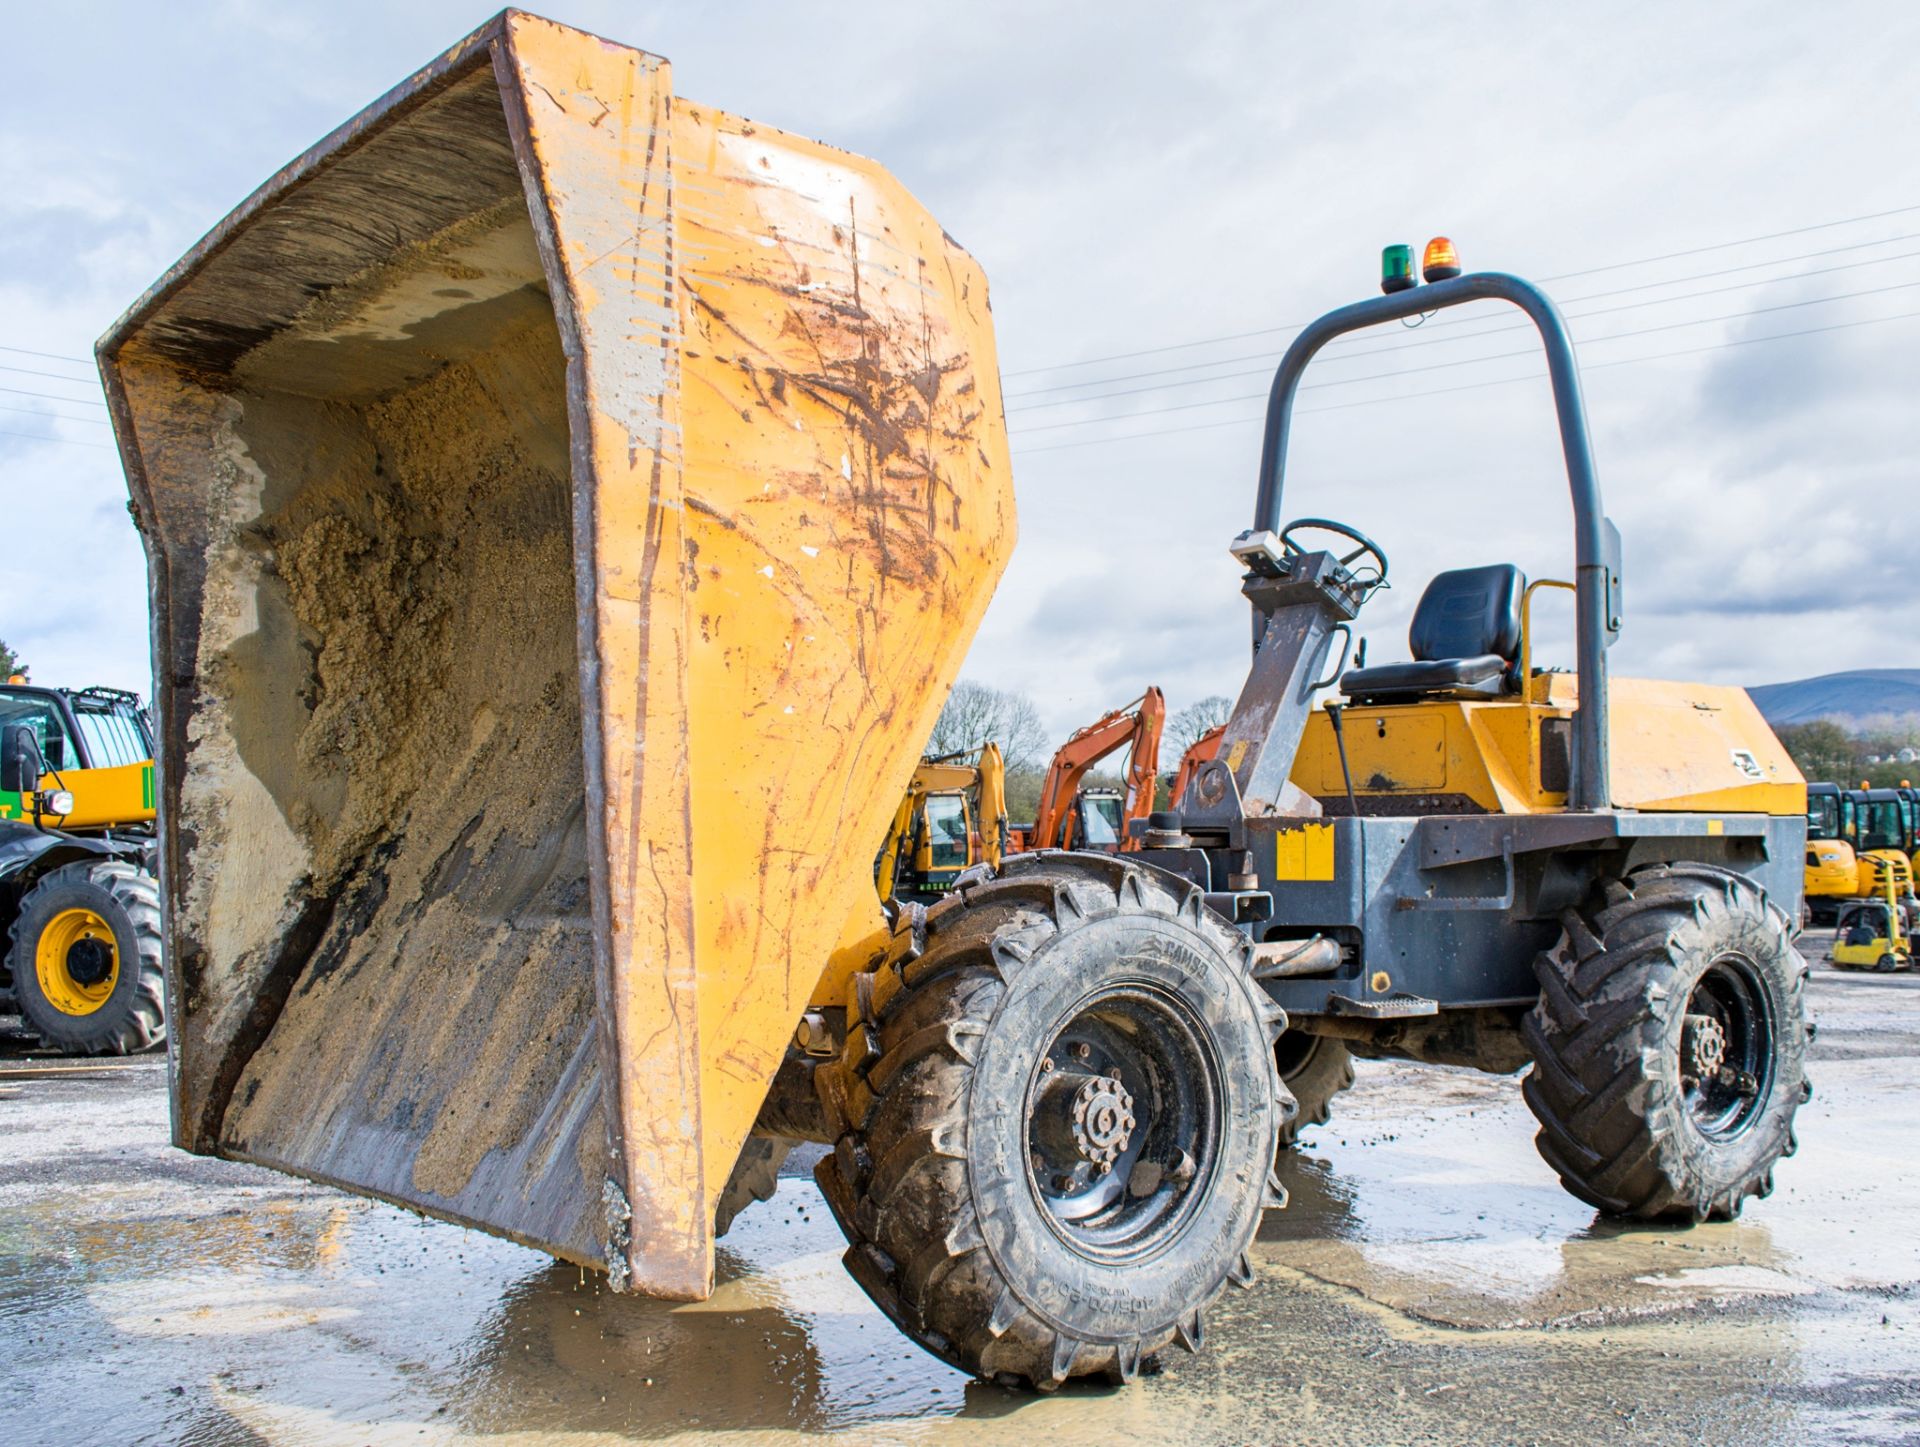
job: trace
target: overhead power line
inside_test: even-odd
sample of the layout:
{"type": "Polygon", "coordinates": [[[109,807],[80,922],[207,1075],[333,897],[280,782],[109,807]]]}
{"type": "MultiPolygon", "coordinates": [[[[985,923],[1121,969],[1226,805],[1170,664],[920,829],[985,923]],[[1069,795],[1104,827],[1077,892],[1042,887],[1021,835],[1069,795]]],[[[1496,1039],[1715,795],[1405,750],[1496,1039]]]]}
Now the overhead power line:
{"type": "Polygon", "coordinates": [[[98,379],[93,377],[75,377],[51,371],[0,364],[0,371],[19,373],[71,382],[79,385],[98,386],[98,379]]]}
{"type": "Polygon", "coordinates": [[[0,345],[0,350],[19,354],[76,363],[82,365],[92,365],[93,358],[80,358],[6,345],[0,345]]]}
{"type": "Polygon", "coordinates": [[[57,420],[99,426],[106,426],[110,425],[107,419],[98,417],[76,417],[43,409],[22,407],[5,404],[0,404],[0,410],[23,414],[50,420],[57,420]]]}
{"type": "Polygon", "coordinates": [[[81,440],[6,430],[0,430],[0,436],[17,437],[53,444],[86,447],[112,451],[108,444],[88,442],[81,440]]]}
{"type": "MultiPolygon", "coordinates": [[[[1753,244],[1920,212],[1920,204],[1907,206],[1660,254],[1624,260],[1538,278],[1544,284],[1643,265],[1648,265],[1753,244]]],[[[1303,321],[1265,328],[1045,366],[1020,369],[1002,374],[1008,378],[1069,370],[1106,363],[1298,330],[1308,323],[1303,321]]]]}
{"type": "MultiPolygon", "coordinates": [[[[1875,325],[1920,318],[1919,310],[1755,337],[1737,339],[1643,356],[1583,365],[1581,371],[1585,373],[1875,325]]],[[[1431,397],[1546,379],[1546,372],[1534,372],[1502,378],[1482,379],[1458,385],[1297,409],[1296,416],[1405,402],[1431,397]]],[[[1028,447],[1014,447],[1022,456],[1231,427],[1253,427],[1265,421],[1262,414],[1179,427],[1149,430],[1028,447]]],[[[1131,420],[1115,417],[1106,421],[1131,420]]]]}
{"type": "MultiPolygon", "coordinates": [[[[1465,325],[1462,320],[1447,324],[1434,323],[1416,328],[1412,337],[1359,333],[1336,339],[1329,346],[1370,341],[1378,345],[1347,346],[1339,355],[1324,358],[1328,363],[1412,347],[1452,343],[1495,333],[1528,329],[1532,324],[1524,320],[1502,321],[1489,325],[1465,325]]],[[[1705,296],[1783,283],[1871,266],[1881,266],[1920,257],[1920,252],[1908,252],[1755,280],[1720,288],[1710,288],[1606,308],[1564,313],[1568,320],[1683,302],[1705,296]]],[[[1278,361],[1282,351],[1266,351],[1051,386],[1006,394],[1009,401],[1060,392],[1077,391],[1114,383],[1199,371],[1246,362],[1278,361]]],[[[1563,300],[1564,307],[1694,280],[1706,280],[1745,271],[1920,238],[1920,232],[1773,261],[1723,269],[1563,300]]],[[[1069,402],[1096,399],[1093,395],[1040,405],[1065,405],[1069,402]]],[[[1197,378],[1190,382],[1168,385],[1201,385],[1213,378],[1197,378]]]]}
{"type": "Polygon", "coordinates": [[[80,398],[62,394],[50,394],[9,387],[0,387],[0,392],[49,400],[54,400],[77,405],[87,405],[105,408],[106,402],[87,398],[80,398]]]}
{"type": "MultiPolygon", "coordinates": [[[[1591,345],[1773,313],[1920,287],[1918,280],[1826,297],[1807,299],[1727,314],[1638,328],[1587,341],[1591,345]]],[[[1303,392],[1346,386],[1538,354],[1534,347],[1482,356],[1430,363],[1417,366],[1301,384],[1297,390],[1303,392]]],[[[1113,416],[1078,419],[1019,428],[1021,434],[1100,424],[1265,398],[1265,392],[1176,404],[1113,416]]],[[[1134,390],[1147,393],[1162,390],[1157,387],[1134,390]]],[[[1235,376],[1266,375],[1262,373],[1242,373],[1235,376]]]]}

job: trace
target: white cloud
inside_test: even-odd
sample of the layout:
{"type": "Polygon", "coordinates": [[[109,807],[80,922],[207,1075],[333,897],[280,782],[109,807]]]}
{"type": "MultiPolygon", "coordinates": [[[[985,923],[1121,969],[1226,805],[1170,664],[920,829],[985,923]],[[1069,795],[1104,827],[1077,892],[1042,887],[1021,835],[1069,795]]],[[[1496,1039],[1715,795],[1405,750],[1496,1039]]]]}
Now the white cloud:
{"type": "MultiPolygon", "coordinates": [[[[1550,275],[1920,203],[1910,184],[1911,66],[1920,13],[1893,1],[1775,10],[1759,25],[1745,7],[1336,6],[640,6],[606,2],[555,4],[554,16],[670,56],[682,93],[880,157],[988,269],[1008,391],[1274,349],[1272,337],[1045,377],[1039,366],[1288,324],[1370,292],[1379,244],[1448,231],[1469,263],[1550,275]]],[[[1614,314],[1578,324],[1603,486],[1627,540],[1630,613],[1615,668],[1749,682],[1914,660],[1911,629],[1882,626],[1912,593],[1883,536],[1908,527],[1920,416],[1911,403],[1920,320],[1609,368],[1606,362],[1920,308],[1920,289],[1634,337],[1625,331],[1920,279],[1920,260],[1614,314]]],[[[227,3],[189,24],[173,11],[123,4],[19,18],[16,45],[44,61],[17,74],[0,138],[9,258],[0,280],[0,343],[81,357],[118,312],[257,182],[489,13],[486,6],[227,3]]],[[[1259,403],[1153,410],[1264,390],[1259,378],[1013,414],[1022,545],[970,658],[969,675],[1032,691],[1058,733],[1158,681],[1173,704],[1236,688],[1246,659],[1246,614],[1224,546],[1252,510],[1259,403]],[[1241,424],[1082,448],[1059,444],[1237,419],[1241,424]],[[1027,430],[1093,415],[1139,420],[1027,430]]],[[[1385,395],[1404,400],[1301,416],[1288,487],[1289,510],[1339,516],[1377,537],[1393,557],[1397,583],[1366,620],[1375,660],[1398,656],[1411,603],[1435,569],[1512,558],[1537,575],[1567,575],[1570,548],[1564,485],[1544,383],[1438,390],[1535,370],[1529,360],[1470,361],[1524,341],[1514,333],[1443,346],[1439,324],[1413,348],[1325,361],[1313,382],[1457,360],[1456,368],[1306,393],[1305,410],[1385,395]]],[[[25,647],[43,675],[118,682],[145,678],[144,584],[112,453],[0,436],[0,506],[44,537],[0,577],[0,635],[25,647]]],[[[1557,283],[1565,299],[1920,229],[1916,214],[1557,283]]],[[[102,441],[104,428],[0,411],[0,432],[49,430],[72,443],[102,441]]],[[[1753,272],[1590,304],[1643,301],[1769,274],[1753,272]]]]}

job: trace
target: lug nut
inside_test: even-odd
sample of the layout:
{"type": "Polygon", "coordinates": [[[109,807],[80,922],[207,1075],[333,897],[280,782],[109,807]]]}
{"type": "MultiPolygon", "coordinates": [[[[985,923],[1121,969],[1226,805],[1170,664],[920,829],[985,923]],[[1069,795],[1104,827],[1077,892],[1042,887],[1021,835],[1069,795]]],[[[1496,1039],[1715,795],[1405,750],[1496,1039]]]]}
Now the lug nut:
{"type": "Polygon", "coordinates": [[[1088,1059],[1091,1053],[1090,1046],[1083,1041],[1072,1046],[1072,1052],[1076,1058],[1083,1060],[1088,1059]]]}

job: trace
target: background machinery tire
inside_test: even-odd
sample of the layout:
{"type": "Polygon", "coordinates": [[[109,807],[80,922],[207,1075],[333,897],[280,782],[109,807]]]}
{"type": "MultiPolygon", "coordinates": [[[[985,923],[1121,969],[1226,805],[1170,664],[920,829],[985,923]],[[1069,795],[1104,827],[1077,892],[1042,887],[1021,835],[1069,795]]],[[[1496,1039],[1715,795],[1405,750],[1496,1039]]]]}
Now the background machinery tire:
{"type": "Polygon", "coordinates": [[[1298,1104],[1297,1113],[1281,1124],[1279,1145],[1282,1150],[1293,1148],[1304,1128],[1329,1122],[1332,1098],[1354,1085],[1355,1077],[1352,1055],[1343,1040],[1289,1030],[1276,1044],[1277,1067],[1282,1082],[1298,1104]]]}
{"type": "Polygon", "coordinates": [[[25,895],[11,927],[9,964],[23,1021],[49,1046],[71,1054],[133,1054],[166,1040],[160,908],[156,881],[130,862],[112,859],[71,863],[46,873],[25,895]]]}
{"type": "Polygon", "coordinates": [[[1264,1208],[1285,1202],[1271,1168],[1286,1101],[1272,1050],[1285,1018],[1251,976],[1244,938],[1207,910],[1193,885],[1115,856],[1035,853],[972,877],[939,905],[902,911],[886,956],[851,982],[845,1052],[815,1075],[837,1145],[815,1174],[849,1242],[847,1269],[889,1317],[936,1357],[983,1377],[1047,1388],[1093,1372],[1125,1380],[1171,1341],[1198,1349],[1204,1309],[1229,1279],[1251,1285],[1250,1244],[1264,1208]]]}
{"type": "Polygon", "coordinates": [[[1793,1115],[1811,1092],[1804,1066],[1809,1038],[1803,992],[1809,968],[1791,942],[1789,921],[1751,880],[1703,863],[1648,866],[1605,885],[1597,909],[1566,914],[1561,941],[1535,962],[1542,995],[1523,1025],[1535,1059],[1522,1090],[1539,1123],[1537,1147],[1570,1192],[1603,1212],[1637,1219],[1730,1220],[1738,1214],[1746,1197],[1771,1193],[1773,1165],[1794,1150],[1793,1115]]]}
{"type": "Polygon", "coordinates": [[[778,1189],[779,1172],[795,1143],[792,1139],[757,1134],[749,1136],[716,1205],[715,1236],[725,1236],[741,1211],[756,1203],[771,1200],[778,1189]]]}

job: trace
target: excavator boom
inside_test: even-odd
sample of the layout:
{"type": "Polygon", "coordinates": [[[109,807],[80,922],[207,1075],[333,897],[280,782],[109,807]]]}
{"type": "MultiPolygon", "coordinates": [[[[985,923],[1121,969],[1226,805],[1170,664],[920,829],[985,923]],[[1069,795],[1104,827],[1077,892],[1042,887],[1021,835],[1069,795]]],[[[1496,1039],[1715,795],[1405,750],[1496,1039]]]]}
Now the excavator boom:
{"type": "Polygon", "coordinates": [[[1214,727],[1199,736],[1185,751],[1170,789],[1169,809],[1178,809],[1187,789],[1201,766],[1217,757],[1220,743],[1225,731],[1225,723],[1214,727]]]}
{"type": "Polygon", "coordinates": [[[1033,826],[1026,836],[1027,849],[1060,848],[1066,818],[1085,777],[1094,765],[1122,747],[1130,745],[1121,822],[1122,840],[1126,839],[1129,824],[1151,812],[1156,782],[1159,741],[1166,717],[1162,691],[1151,685],[1139,698],[1075,732],[1056,753],[1044,778],[1033,826]]]}

